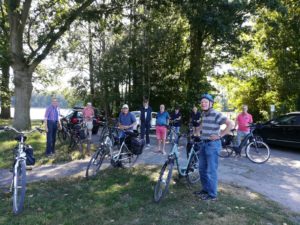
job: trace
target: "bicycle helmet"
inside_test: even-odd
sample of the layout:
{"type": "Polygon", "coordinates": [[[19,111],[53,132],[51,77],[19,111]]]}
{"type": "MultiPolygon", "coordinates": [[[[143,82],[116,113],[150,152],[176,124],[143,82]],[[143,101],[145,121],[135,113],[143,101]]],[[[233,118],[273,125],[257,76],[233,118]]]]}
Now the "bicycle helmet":
{"type": "Polygon", "coordinates": [[[213,103],[214,101],[213,97],[209,94],[206,93],[206,94],[201,95],[200,100],[201,102],[202,99],[206,99],[213,103]]]}

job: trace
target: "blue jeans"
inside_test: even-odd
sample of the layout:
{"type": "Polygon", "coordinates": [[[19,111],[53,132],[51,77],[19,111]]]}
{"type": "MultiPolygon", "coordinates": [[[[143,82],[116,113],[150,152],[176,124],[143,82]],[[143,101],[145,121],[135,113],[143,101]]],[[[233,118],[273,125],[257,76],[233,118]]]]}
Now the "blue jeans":
{"type": "Polygon", "coordinates": [[[202,190],[207,192],[209,196],[213,197],[217,197],[218,177],[217,171],[218,169],[218,153],[220,152],[221,148],[221,141],[219,140],[215,140],[217,141],[213,141],[202,143],[201,146],[200,150],[198,151],[199,163],[199,167],[200,179],[202,186],[202,190]]]}
{"type": "Polygon", "coordinates": [[[57,127],[58,129],[57,124],[58,123],[57,121],[47,120],[47,126],[48,130],[47,135],[46,155],[54,154],[55,152],[55,145],[56,139],[57,127]]]}

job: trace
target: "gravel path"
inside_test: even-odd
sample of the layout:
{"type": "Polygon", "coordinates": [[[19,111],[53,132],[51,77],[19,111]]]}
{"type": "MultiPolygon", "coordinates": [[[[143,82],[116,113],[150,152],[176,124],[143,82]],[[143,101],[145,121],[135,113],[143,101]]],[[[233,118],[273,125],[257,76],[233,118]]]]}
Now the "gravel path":
{"type": "MultiPolygon", "coordinates": [[[[256,192],[260,193],[267,197],[296,212],[300,212],[300,151],[294,151],[278,150],[272,149],[271,157],[267,163],[263,164],[255,164],[251,162],[246,158],[234,158],[220,159],[219,170],[219,177],[221,182],[233,184],[249,188],[256,192]]],[[[27,178],[28,182],[33,182],[41,180],[56,179],[71,176],[84,176],[86,167],[88,163],[89,159],[77,160],[66,163],[54,165],[47,165],[36,167],[31,170],[27,171],[28,176],[27,178]]],[[[144,150],[143,154],[138,158],[137,164],[162,165],[166,158],[163,154],[154,153],[155,145],[149,148],[144,150]]],[[[0,185],[1,189],[7,189],[11,181],[11,173],[7,170],[2,169],[0,172],[0,185]]],[[[181,162],[185,162],[185,146],[184,144],[179,147],[181,152],[180,157],[181,162]]],[[[171,145],[167,145],[166,149],[170,149],[171,145]]],[[[151,140],[153,144],[155,142],[152,136],[151,140]]]]}

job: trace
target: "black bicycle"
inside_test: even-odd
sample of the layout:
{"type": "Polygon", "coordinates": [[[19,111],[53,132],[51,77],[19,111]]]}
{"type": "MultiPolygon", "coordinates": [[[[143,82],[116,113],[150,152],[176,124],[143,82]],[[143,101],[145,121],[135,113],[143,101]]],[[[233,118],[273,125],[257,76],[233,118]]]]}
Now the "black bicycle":
{"type": "Polygon", "coordinates": [[[234,143],[234,137],[233,132],[236,130],[232,130],[232,135],[226,135],[221,139],[222,143],[222,149],[220,153],[219,152],[219,156],[225,158],[229,157],[234,154],[241,157],[241,153],[243,149],[245,149],[246,157],[251,161],[255,163],[263,163],[267,161],[270,157],[270,150],[269,146],[265,143],[261,137],[253,134],[254,130],[262,126],[263,125],[252,124],[250,126],[249,124],[250,130],[250,131],[248,135],[243,139],[239,146],[235,146],[234,143]]]}
{"type": "Polygon", "coordinates": [[[28,160],[29,147],[32,152],[33,150],[29,146],[25,144],[27,137],[24,135],[29,134],[37,131],[41,133],[45,130],[43,130],[39,128],[36,128],[27,132],[23,132],[19,131],[12,127],[4,126],[6,127],[0,127],[0,130],[9,131],[14,131],[14,132],[19,135],[14,139],[18,142],[18,146],[14,149],[14,156],[15,158],[13,162],[13,176],[11,184],[10,191],[12,193],[13,207],[13,212],[14,214],[18,214],[23,210],[23,206],[25,197],[26,187],[26,163],[28,160]]]}

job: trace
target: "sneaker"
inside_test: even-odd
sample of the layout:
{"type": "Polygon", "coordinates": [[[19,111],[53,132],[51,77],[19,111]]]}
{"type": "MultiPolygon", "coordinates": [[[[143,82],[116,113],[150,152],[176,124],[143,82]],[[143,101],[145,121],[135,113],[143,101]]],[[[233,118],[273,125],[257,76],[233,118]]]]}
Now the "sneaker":
{"type": "Polygon", "coordinates": [[[146,147],[148,147],[148,148],[152,146],[149,144],[147,144],[146,147]]]}
{"type": "Polygon", "coordinates": [[[209,195],[204,195],[206,196],[202,196],[201,199],[201,200],[206,201],[213,201],[213,202],[217,201],[217,198],[215,197],[213,197],[209,195]]]}

